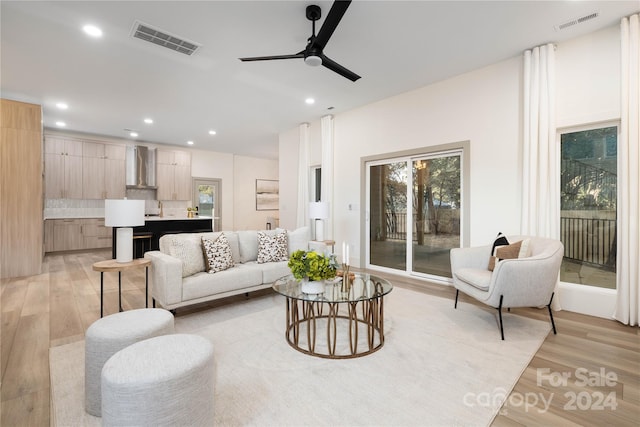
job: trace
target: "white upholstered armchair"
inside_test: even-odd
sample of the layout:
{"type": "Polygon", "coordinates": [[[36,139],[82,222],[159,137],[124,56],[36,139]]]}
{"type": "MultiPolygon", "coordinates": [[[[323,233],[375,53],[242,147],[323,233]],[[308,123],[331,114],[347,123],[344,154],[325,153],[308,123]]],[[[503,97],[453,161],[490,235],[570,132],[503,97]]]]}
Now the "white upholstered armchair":
{"type": "Polygon", "coordinates": [[[497,262],[493,271],[488,269],[492,246],[490,245],[479,247],[452,249],[450,255],[453,283],[456,290],[455,308],[457,308],[458,296],[460,291],[498,310],[501,337],[504,341],[504,334],[502,320],[502,308],[547,306],[555,335],[556,330],[551,309],[551,305],[562,259],[564,250],[562,243],[558,240],[528,236],[508,236],[508,242],[513,243],[529,238],[529,256],[523,258],[505,259],[497,262]]]}

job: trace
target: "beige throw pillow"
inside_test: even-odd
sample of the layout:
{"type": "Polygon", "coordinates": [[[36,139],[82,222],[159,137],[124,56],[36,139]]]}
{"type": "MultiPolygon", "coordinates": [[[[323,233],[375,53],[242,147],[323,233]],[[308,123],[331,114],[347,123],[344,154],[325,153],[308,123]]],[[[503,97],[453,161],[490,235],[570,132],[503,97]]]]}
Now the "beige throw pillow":
{"type": "Polygon", "coordinates": [[[169,242],[168,255],[178,258],[182,264],[182,277],[190,276],[199,272],[205,271],[205,263],[199,239],[192,238],[191,236],[187,237],[180,236],[179,238],[174,238],[169,242]]]}
{"type": "Polygon", "coordinates": [[[516,242],[508,245],[498,246],[495,248],[494,253],[491,257],[489,261],[489,270],[492,271],[495,269],[495,265],[500,261],[506,259],[513,259],[524,258],[528,256],[529,239],[524,239],[526,240],[516,242]]]}

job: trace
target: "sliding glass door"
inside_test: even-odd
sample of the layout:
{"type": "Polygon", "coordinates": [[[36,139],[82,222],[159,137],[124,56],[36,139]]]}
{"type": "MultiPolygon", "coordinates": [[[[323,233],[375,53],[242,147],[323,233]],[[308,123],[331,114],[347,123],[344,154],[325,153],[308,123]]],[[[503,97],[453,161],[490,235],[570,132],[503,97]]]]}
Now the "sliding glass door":
{"type": "Polygon", "coordinates": [[[367,267],[398,270],[413,274],[445,278],[451,278],[449,250],[460,246],[461,202],[461,151],[451,151],[369,163],[367,169],[369,228],[367,247],[367,267]]]}

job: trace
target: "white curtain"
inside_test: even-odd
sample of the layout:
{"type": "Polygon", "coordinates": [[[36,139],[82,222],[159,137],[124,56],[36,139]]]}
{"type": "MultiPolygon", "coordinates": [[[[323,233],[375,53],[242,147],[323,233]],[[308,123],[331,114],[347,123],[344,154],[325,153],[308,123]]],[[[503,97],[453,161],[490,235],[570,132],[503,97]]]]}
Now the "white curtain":
{"type": "Polygon", "coordinates": [[[310,200],[309,191],[309,123],[302,123],[299,127],[299,146],[298,169],[298,184],[296,225],[298,228],[309,225],[308,214],[308,208],[310,200]]]}
{"type": "Polygon", "coordinates": [[[328,240],[333,240],[333,185],[334,137],[334,121],[333,116],[328,115],[321,118],[322,144],[321,185],[321,202],[329,202],[330,213],[330,217],[324,221],[324,237],[328,240]]]}
{"type": "MultiPolygon", "coordinates": [[[[560,239],[559,224],[560,219],[559,198],[559,178],[560,174],[559,149],[556,141],[555,108],[555,48],[552,43],[524,51],[523,102],[523,157],[521,234],[545,237],[556,239],[560,239]]],[[[559,294],[556,290],[553,302],[553,310],[560,310],[559,294]]]]}
{"type": "Polygon", "coordinates": [[[639,148],[640,140],[640,41],[639,14],[621,19],[621,126],[618,147],[618,216],[617,273],[617,302],[614,318],[625,324],[639,326],[640,308],[640,204],[639,200],[640,188],[640,174],[639,170],[640,156],[639,148]]]}
{"type": "Polygon", "coordinates": [[[521,224],[522,234],[559,239],[559,181],[560,170],[555,122],[555,64],[554,45],[548,44],[524,52],[524,124],[523,147],[522,212],[521,224]]]}

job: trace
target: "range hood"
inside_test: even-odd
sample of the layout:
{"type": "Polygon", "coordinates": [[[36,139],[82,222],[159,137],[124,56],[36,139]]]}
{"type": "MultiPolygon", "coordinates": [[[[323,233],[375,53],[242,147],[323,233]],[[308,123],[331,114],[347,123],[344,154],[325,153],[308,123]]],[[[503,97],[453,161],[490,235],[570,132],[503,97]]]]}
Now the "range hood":
{"type": "Polygon", "coordinates": [[[126,154],[126,187],[130,189],[156,189],[156,149],[151,149],[144,146],[128,146],[126,154]]]}

